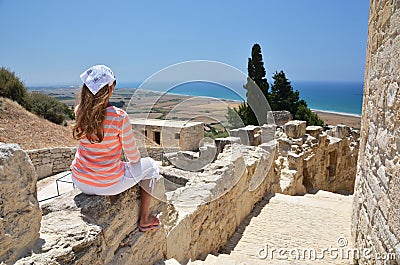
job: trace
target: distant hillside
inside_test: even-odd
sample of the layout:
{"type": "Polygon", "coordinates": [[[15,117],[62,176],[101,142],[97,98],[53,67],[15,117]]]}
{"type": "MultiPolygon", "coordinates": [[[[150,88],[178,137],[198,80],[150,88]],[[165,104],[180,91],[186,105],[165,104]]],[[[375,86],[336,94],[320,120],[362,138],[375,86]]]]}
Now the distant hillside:
{"type": "Polygon", "coordinates": [[[61,126],[41,118],[27,111],[17,103],[8,99],[0,97],[0,142],[9,143],[16,143],[26,150],[55,147],[72,146],[77,146],[78,142],[72,139],[71,132],[71,127],[61,126]]]}
{"type": "MultiPolygon", "coordinates": [[[[28,150],[44,148],[72,146],[78,146],[78,141],[72,139],[71,126],[67,126],[58,125],[37,116],[27,111],[16,102],[2,97],[0,97],[0,142],[9,143],[18,143],[23,149],[28,150]]],[[[139,145],[144,145],[144,142],[147,147],[155,147],[160,146],[139,132],[135,132],[135,136],[139,145]]]]}

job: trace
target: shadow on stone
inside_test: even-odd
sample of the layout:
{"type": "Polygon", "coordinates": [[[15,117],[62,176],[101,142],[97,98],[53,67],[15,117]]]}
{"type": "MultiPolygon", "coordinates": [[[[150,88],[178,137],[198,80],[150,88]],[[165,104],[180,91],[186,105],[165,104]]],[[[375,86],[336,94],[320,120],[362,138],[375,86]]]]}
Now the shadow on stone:
{"type": "Polygon", "coordinates": [[[230,254],[234,249],[240,240],[246,228],[250,223],[253,217],[255,217],[259,215],[264,207],[264,206],[268,204],[271,198],[275,196],[275,195],[276,194],[272,193],[263,198],[262,200],[255,204],[255,205],[252,211],[245,217],[237,228],[233,235],[228,239],[227,243],[223,246],[219,252],[221,254],[230,254]]]}

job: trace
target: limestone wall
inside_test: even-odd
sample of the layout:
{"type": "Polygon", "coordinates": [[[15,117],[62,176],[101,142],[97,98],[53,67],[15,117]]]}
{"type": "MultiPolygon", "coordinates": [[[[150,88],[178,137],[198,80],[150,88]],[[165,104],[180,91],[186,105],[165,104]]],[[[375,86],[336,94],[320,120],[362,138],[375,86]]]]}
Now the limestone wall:
{"type": "Polygon", "coordinates": [[[37,199],[36,180],[37,176],[27,154],[17,144],[6,144],[0,143],[0,263],[4,262],[7,264],[11,264],[27,251],[31,250],[39,237],[39,232],[41,217],[41,213],[37,199]]]}
{"type": "Polygon", "coordinates": [[[267,114],[269,119],[273,117],[274,119],[274,123],[279,126],[282,126],[293,119],[293,115],[288,111],[269,111],[267,114]]]}
{"type": "MultiPolygon", "coordinates": [[[[61,172],[70,170],[70,166],[75,156],[76,151],[76,147],[61,147],[57,148],[50,148],[30,150],[26,151],[31,160],[33,164],[39,180],[44,178],[61,172]]],[[[147,147],[139,147],[142,157],[146,157],[149,156],[158,161],[161,161],[164,153],[169,152],[178,151],[179,148],[147,147]]]]}
{"type": "MultiPolygon", "coordinates": [[[[141,233],[136,228],[139,207],[138,186],[116,196],[87,196],[76,190],[60,197],[44,207],[38,249],[26,257],[19,260],[16,264],[143,264],[153,264],[159,260],[174,258],[183,261],[216,251],[223,246],[243,219],[252,209],[255,203],[265,196],[279,190],[279,182],[273,169],[268,167],[277,154],[273,148],[237,146],[226,148],[217,161],[209,165],[202,173],[196,172],[186,186],[167,193],[168,203],[153,200],[152,210],[161,212],[162,228],[153,232],[141,233]]],[[[168,171],[168,168],[161,168],[162,172],[168,171]]]]}
{"type": "MultiPolygon", "coordinates": [[[[193,260],[213,252],[217,252],[226,242],[229,237],[233,234],[240,223],[251,211],[256,203],[264,197],[281,191],[279,185],[279,177],[274,170],[272,162],[277,156],[276,149],[267,147],[253,147],[234,144],[225,148],[223,153],[219,154],[218,159],[213,163],[206,167],[202,173],[193,173],[185,187],[180,188],[167,194],[167,196],[177,211],[177,221],[171,225],[167,239],[167,259],[174,258],[182,263],[189,258],[193,260]]],[[[170,167],[162,168],[164,174],[180,176],[179,172],[170,167]]],[[[187,172],[180,173],[187,178],[187,172]]]]}
{"type": "Polygon", "coordinates": [[[200,142],[204,137],[204,128],[202,123],[197,125],[184,127],[181,129],[180,136],[179,145],[182,151],[183,150],[197,150],[200,146],[200,142]]]}
{"type": "Polygon", "coordinates": [[[28,150],[27,152],[35,168],[35,170],[39,180],[46,177],[50,176],[63,171],[70,170],[69,168],[75,155],[76,151],[76,147],[60,147],[56,148],[48,148],[42,149],[28,150]]]}
{"type": "Polygon", "coordinates": [[[396,260],[386,261],[360,258],[359,264],[400,264],[400,163],[399,159],[400,141],[400,42],[400,0],[371,0],[369,19],[367,53],[361,133],[361,139],[354,200],[353,226],[352,230],[356,246],[360,248],[369,248],[372,252],[371,256],[396,253],[396,260]]]}
{"type": "MultiPolygon", "coordinates": [[[[140,132],[145,135],[149,139],[160,145],[165,148],[179,148],[186,151],[194,151],[198,150],[199,146],[199,142],[204,138],[204,132],[203,123],[197,122],[193,122],[189,124],[184,125],[184,122],[179,121],[167,120],[156,120],[158,124],[145,125],[138,123],[133,122],[132,126],[135,131],[140,132]]],[[[141,143],[140,145],[144,146],[146,143],[141,143]]]]}
{"type": "Polygon", "coordinates": [[[356,166],[358,157],[359,145],[359,132],[344,125],[337,125],[330,130],[324,131],[322,127],[318,126],[310,126],[306,127],[306,122],[302,121],[294,120],[277,127],[272,125],[256,126],[248,126],[230,131],[231,135],[238,137],[239,141],[250,145],[257,146],[269,141],[274,138],[277,143],[278,152],[278,156],[275,161],[274,166],[275,170],[280,177],[280,184],[282,192],[289,195],[302,194],[320,189],[334,192],[349,193],[353,193],[356,173],[356,166]]]}

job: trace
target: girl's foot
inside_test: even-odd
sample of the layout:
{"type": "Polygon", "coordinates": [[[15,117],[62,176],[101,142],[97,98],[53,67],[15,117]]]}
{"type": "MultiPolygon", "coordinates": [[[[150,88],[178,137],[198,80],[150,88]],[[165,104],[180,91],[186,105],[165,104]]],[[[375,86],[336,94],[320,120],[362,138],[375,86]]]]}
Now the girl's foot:
{"type": "Polygon", "coordinates": [[[138,225],[139,230],[142,232],[143,232],[155,229],[160,227],[160,223],[159,219],[155,216],[150,216],[144,220],[141,219],[138,225]]]}

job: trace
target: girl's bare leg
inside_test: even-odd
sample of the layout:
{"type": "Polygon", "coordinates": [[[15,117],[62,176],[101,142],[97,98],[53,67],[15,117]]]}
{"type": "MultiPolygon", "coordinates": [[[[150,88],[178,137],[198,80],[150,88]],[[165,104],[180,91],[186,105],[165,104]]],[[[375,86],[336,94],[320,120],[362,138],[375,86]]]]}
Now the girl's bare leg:
{"type": "Polygon", "coordinates": [[[141,188],[140,186],[141,194],[140,217],[139,226],[148,226],[154,223],[155,219],[155,217],[150,215],[149,210],[150,212],[150,205],[152,197],[149,191],[146,191],[146,189],[149,185],[149,180],[145,180],[141,181],[141,188]]]}

